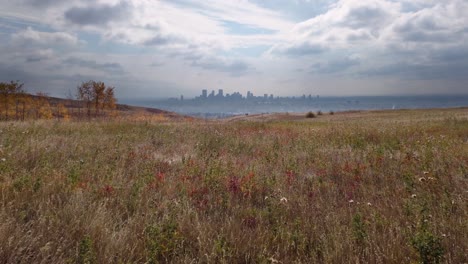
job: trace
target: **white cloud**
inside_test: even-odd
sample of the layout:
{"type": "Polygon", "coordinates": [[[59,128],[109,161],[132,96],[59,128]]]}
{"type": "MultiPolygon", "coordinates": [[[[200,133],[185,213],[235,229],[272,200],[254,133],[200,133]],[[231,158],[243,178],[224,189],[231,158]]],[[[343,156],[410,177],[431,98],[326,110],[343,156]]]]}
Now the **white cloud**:
{"type": "Polygon", "coordinates": [[[23,54],[25,57],[25,61],[30,63],[35,62],[41,62],[54,58],[55,53],[54,52],[52,49],[41,49],[39,50],[34,50],[29,53],[23,54]]]}
{"type": "Polygon", "coordinates": [[[128,3],[124,2],[120,2],[114,5],[106,4],[95,4],[82,7],[76,6],[69,9],[64,13],[64,17],[66,21],[74,24],[83,25],[106,25],[111,22],[114,21],[124,20],[131,16],[131,7],[128,3]]]}
{"type": "Polygon", "coordinates": [[[190,1],[199,5],[198,12],[205,13],[209,16],[214,17],[219,20],[226,20],[235,22],[241,24],[278,31],[289,30],[294,24],[288,21],[279,13],[268,9],[262,8],[254,4],[247,0],[227,0],[223,1],[213,0],[207,0],[205,1],[190,1]]]}
{"type": "Polygon", "coordinates": [[[36,45],[43,46],[68,46],[70,47],[78,45],[81,43],[76,35],[64,32],[49,32],[37,31],[29,27],[25,30],[12,34],[12,41],[14,45],[25,46],[25,45],[32,46],[36,45]]]}
{"type": "Polygon", "coordinates": [[[20,0],[16,1],[0,0],[3,35],[8,41],[0,47],[2,60],[11,60],[19,68],[44,77],[51,68],[60,70],[64,75],[91,76],[97,71],[99,77],[114,76],[125,71],[126,79],[135,76],[148,87],[157,82],[193,88],[218,83],[231,87],[250,85],[267,90],[275,86],[276,92],[284,86],[293,89],[306,89],[315,77],[331,78],[326,83],[331,86],[336,75],[360,81],[370,76],[375,84],[380,77],[398,79],[425,79],[429,77],[462,79],[468,68],[468,2],[464,0],[437,1],[433,0],[297,0],[293,1],[231,0],[96,0],[20,0]],[[307,15],[307,19],[298,23],[292,23],[307,15]],[[112,57],[120,52],[126,54],[118,58],[112,57]],[[291,11],[301,15],[291,18],[291,11]],[[279,84],[278,79],[290,81],[279,84]],[[185,78],[179,77],[181,70],[185,78]]]}
{"type": "Polygon", "coordinates": [[[455,1],[457,0],[442,4],[441,3],[413,12],[404,13],[396,18],[390,27],[384,29],[386,35],[382,38],[387,42],[403,42],[418,43],[447,44],[459,44],[466,37],[466,33],[462,32],[468,27],[468,19],[464,14],[463,10],[468,11],[468,3],[463,1],[455,1]]]}
{"type": "Polygon", "coordinates": [[[381,0],[365,0],[361,1],[347,0],[341,0],[333,5],[326,13],[297,24],[289,35],[289,42],[275,45],[271,50],[272,53],[288,53],[291,49],[295,50],[300,46],[306,55],[318,47],[339,48],[349,48],[356,44],[360,45],[360,42],[378,39],[382,31],[392,23],[393,19],[399,15],[398,11],[399,7],[397,3],[381,0]]]}
{"type": "MultiPolygon", "coordinates": [[[[275,44],[269,51],[268,55],[289,58],[312,58],[316,61],[330,61],[324,65],[334,65],[333,61],[342,60],[351,54],[357,54],[361,59],[359,65],[364,72],[366,67],[374,74],[383,73],[388,74],[395,73],[395,76],[403,76],[401,71],[402,65],[406,65],[407,72],[404,76],[414,74],[413,78],[427,78],[431,71],[439,70],[448,74],[434,75],[443,78],[452,78],[466,72],[453,69],[460,67],[460,63],[451,66],[450,61],[441,59],[441,55],[435,59],[435,54],[447,54],[451,49],[467,50],[468,30],[468,19],[464,11],[468,11],[468,2],[461,0],[452,0],[442,3],[435,1],[422,1],[414,3],[411,10],[404,9],[407,1],[375,0],[341,0],[331,6],[327,12],[321,15],[300,23],[291,31],[286,42],[275,44]],[[443,68],[450,69],[451,75],[443,68]]],[[[344,71],[359,64],[354,64],[347,67],[342,67],[344,71]]]]}

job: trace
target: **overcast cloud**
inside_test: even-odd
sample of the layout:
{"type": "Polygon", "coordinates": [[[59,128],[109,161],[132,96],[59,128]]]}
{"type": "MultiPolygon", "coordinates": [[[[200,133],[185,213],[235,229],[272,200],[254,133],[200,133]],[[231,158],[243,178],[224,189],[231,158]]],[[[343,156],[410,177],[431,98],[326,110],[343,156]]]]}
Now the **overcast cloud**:
{"type": "Polygon", "coordinates": [[[198,95],[201,89],[224,89],[228,92],[239,91],[243,93],[249,90],[257,94],[294,95],[310,94],[331,95],[440,94],[468,94],[468,4],[467,0],[319,0],[271,1],[249,0],[173,0],[68,0],[0,0],[0,81],[21,80],[31,92],[40,91],[63,97],[80,82],[90,79],[103,80],[116,87],[119,98],[186,96],[198,95]]]}

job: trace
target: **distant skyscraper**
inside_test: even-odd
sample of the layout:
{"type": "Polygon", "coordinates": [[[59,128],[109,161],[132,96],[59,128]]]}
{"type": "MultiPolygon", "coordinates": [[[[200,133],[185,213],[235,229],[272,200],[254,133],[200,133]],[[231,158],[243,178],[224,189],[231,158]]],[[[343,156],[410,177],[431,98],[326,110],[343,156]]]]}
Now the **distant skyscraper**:
{"type": "Polygon", "coordinates": [[[219,89],[218,91],[218,95],[216,96],[220,97],[224,97],[223,90],[224,89],[219,89]]]}
{"type": "Polygon", "coordinates": [[[202,91],[202,98],[207,98],[207,91],[208,90],[204,89],[202,91]]]}

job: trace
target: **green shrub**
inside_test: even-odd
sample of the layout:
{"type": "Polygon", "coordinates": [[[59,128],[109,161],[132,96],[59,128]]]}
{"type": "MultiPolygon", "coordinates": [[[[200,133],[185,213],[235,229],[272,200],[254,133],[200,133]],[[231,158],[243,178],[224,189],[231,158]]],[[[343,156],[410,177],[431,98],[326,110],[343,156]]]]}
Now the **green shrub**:
{"type": "Polygon", "coordinates": [[[361,215],[358,213],[354,215],[352,224],[353,228],[353,230],[354,238],[357,244],[360,245],[364,244],[367,234],[365,228],[365,224],[363,220],[361,215]]]}
{"type": "Polygon", "coordinates": [[[416,233],[411,242],[414,248],[418,251],[420,258],[421,262],[425,264],[434,263],[440,263],[442,259],[444,252],[443,247],[441,243],[441,239],[437,237],[431,232],[424,228],[422,230],[416,233]]]}
{"type": "Polygon", "coordinates": [[[149,254],[149,263],[169,262],[174,256],[175,252],[178,247],[182,242],[182,238],[178,231],[178,227],[176,222],[171,220],[156,226],[149,226],[146,230],[147,249],[149,254]]]}
{"type": "Polygon", "coordinates": [[[312,112],[311,111],[306,114],[306,118],[314,118],[317,116],[312,112]]]}
{"type": "Polygon", "coordinates": [[[93,248],[93,243],[90,237],[89,236],[85,236],[81,241],[79,245],[79,249],[77,261],[76,263],[82,264],[86,264],[97,263],[93,248]]]}

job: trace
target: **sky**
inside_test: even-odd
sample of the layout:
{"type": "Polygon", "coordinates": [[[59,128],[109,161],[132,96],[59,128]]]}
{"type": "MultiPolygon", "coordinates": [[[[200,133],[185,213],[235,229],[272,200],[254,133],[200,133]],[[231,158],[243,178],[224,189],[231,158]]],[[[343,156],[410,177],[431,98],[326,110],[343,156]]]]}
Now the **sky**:
{"type": "Polygon", "coordinates": [[[221,0],[14,0],[0,0],[0,81],[20,80],[30,92],[45,92],[52,96],[66,97],[74,94],[79,83],[89,80],[104,81],[107,85],[115,86],[118,99],[157,98],[200,95],[202,89],[214,90],[223,89],[227,93],[238,91],[244,94],[250,91],[257,95],[266,93],[282,96],[293,96],[307,94],[326,96],[381,95],[468,94],[468,0],[221,0]]]}

